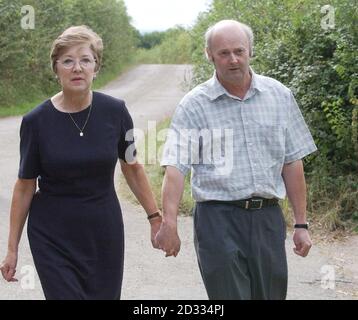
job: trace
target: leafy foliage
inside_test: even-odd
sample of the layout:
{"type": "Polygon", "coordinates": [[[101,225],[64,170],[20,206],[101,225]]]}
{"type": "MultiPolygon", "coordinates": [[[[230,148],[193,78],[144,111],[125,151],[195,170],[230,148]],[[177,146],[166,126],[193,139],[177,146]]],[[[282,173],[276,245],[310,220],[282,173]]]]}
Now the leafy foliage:
{"type": "Polygon", "coordinates": [[[156,46],[161,44],[165,35],[165,32],[154,31],[154,32],[147,33],[143,35],[139,35],[140,40],[139,47],[139,48],[150,49],[156,46]]]}
{"type": "Polygon", "coordinates": [[[25,5],[31,5],[35,12],[35,29],[22,30],[20,23],[24,15],[20,12],[24,2],[20,1],[1,0],[0,5],[0,28],[1,32],[0,43],[0,107],[4,107],[25,102],[36,99],[40,96],[47,96],[59,88],[51,71],[49,54],[52,43],[63,30],[72,25],[86,24],[102,37],[104,45],[103,71],[110,70],[119,66],[127,64],[135,49],[138,41],[135,30],[130,24],[130,19],[127,13],[123,0],[118,1],[114,0],[67,0],[63,1],[51,0],[27,0],[25,5]]]}
{"type": "MultiPolygon", "coordinates": [[[[152,43],[154,46],[150,47],[149,50],[140,48],[137,53],[137,62],[140,63],[171,64],[186,64],[191,62],[192,44],[191,37],[188,31],[178,25],[177,27],[169,29],[165,32],[148,34],[149,35],[155,35],[155,42],[153,39],[152,43]]],[[[143,43],[143,40],[140,41],[143,43]]]]}

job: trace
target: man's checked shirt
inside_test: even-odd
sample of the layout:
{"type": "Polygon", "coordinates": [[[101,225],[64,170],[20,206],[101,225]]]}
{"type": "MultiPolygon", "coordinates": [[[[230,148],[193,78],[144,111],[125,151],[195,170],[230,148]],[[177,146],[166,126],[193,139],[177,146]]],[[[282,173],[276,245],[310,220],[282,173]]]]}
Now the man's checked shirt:
{"type": "Polygon", "coordinates": [[[279,82],[271,78],[255,74],[251,68],[252,79],[250,88],[243,99],[231,95],[220,83],[215,75],[209,80],[190,91],[182,100],[175,111],[165,145],[161,165],[166,166],[174,166],[185,175],[191,170],[192,174],[192,195],[196,201],[219,200],[237,200],[258,196],[268,198],[284,198],[286,194],[284,183],[281,174],[283,165],[302,158],[317,150],[314,142],[293,95],[289,89],[279,82]]]}

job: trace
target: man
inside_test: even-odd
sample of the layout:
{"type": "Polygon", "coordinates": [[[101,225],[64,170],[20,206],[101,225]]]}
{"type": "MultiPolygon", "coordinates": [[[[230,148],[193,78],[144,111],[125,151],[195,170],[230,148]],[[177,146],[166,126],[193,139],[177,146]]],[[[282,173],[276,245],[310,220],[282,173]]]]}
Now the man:
{"type": "Polygon", "coordinates": [[[175,112],[163,154],[162,165],[166,167],[162,193],[163,209],[163,221],[156,238],[161,249],[165,251],[167,256],[176,256],[181,248],[177,230],[177,213],[184,186],[185,175],[192,170],[192,193],[196,203],[194,215],[194,240],[200,270],[209,299],[285,299],[287,290],[287,263],[285,249],[286,228],[281,209],[278,204],[278,199],[283,199],[287,193],[294,212],[295,230],[293,237],[295,253],[303,257],[307,255],[312,244],[307,228],[306,211],[306,190],[302,158],[315,151],[316,147],[293,96],[290,90],[276,80],[255,74],[249,65],[253,50],[253,34],[248,26],[233,20],[222,20],[207,30],[206,37],[206,55],[215,67],[215,74],[211,79],[195,88],[183,98],[175,112]],[[223,142],[213,153],[213,143],[223,142]],[[211,136],[202,133],[204,129],[211,131],[211,136]],[[225,131],[224,136],[218,136],[218,130],[225,131]],[[196,147],[200,155],[195,154],[196,147]],[[192,134],[196,130],[200,134],[192,134]]]}

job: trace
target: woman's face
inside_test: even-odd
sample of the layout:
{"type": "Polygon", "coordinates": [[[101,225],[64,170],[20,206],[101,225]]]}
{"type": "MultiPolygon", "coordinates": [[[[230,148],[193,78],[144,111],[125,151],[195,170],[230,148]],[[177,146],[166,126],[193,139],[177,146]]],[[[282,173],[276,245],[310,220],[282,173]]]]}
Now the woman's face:
{"type": "Polygon", "coordinates": [[[90,90],[94,77],[96,74],[95,70],[96,64],[95,58],[89,45],[84,44],[80,44],[67,49],[59,56],[56,64],[57,72],[56,72],[63,90],[67,92],[77,93],[84,92],[90,90]]]}

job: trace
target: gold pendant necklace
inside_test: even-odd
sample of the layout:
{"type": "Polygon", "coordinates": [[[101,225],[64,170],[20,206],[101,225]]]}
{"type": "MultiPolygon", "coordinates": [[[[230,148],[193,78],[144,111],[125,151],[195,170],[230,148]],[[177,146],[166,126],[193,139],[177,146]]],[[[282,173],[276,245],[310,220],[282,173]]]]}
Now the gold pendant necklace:
{"type": "Polygon", "coordinates": [[[70,117],[70,118],[74,124],[78,129],[80,132],[79,134],[81,138],[82,137],[84,136],[84,132],[83,132],[87,124],[91,113],[92,107],[92,102],[89,107],[89,111],[85,122],[82,128],[81,129],[73,118],[71,114],[72,113],[68,113],[70,117]]]}

